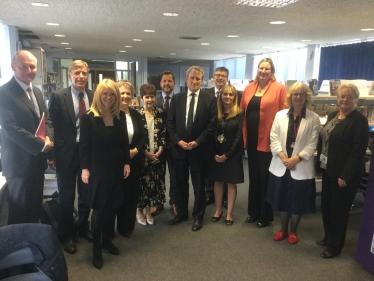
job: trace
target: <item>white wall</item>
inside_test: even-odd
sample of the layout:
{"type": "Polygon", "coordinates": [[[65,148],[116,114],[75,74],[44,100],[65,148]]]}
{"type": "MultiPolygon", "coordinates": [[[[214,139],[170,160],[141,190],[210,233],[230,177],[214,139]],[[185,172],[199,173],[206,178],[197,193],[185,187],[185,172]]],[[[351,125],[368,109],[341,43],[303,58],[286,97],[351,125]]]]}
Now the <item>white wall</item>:
{"type": "Polygon", "coordinates": [[[12,77],[13,76],[13,72],[11,68],[11,59],[12,57],[10,47],[10,43],[9,30],[8,26],[4,24],[0,21],[0,86],[4,84],[9,81],[12,77]]]}

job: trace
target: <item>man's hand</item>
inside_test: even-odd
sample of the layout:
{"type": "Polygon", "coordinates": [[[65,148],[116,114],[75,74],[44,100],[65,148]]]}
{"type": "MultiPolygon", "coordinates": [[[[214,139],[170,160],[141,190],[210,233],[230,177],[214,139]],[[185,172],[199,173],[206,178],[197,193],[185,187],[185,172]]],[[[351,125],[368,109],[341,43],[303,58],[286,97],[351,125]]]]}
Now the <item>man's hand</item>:
{"type": "Polygon", "coordinates": [[[188,143],[187,143],[182,140],[181,139],[178,143],[178,144],[182,149],[186,150],[190,150],[192,149],[189,145],[188,147],[188,143]]]}
{"type": "Polygon", "coordinates": [[[128,178],[130,174],[130,165],[126,164],[125,166],[124,164],[124,179],[128,178]]]}
{"type": "Polygon", "coordinates": [[[47,153],[53,149],[54,145],[54,143],[50,141],[49,137],[47,135],[46,138],[39,138],[42,140],[46,143],[44,150],[41,152],[47,153]]]}
{"type": "Polygon", "coordinates": [[[191,141],[193,142],[190,142],[187,144],[189,148],[190,146],[192,150],[193,149],[197,147],[198,145],[199,144],[195,141],[191,141]]]}
{"type": "Polygon", "coordinates": [[[82,173],[81,175],[82,181],[86,184],[88,184],[89,183],[90,173],[88,169],[82,169],[82,173]]]}
{"type": "Polygon", "coordinates": [[[50,169],[56,170],[55,161],[53,160],[49,160],[48,158],[47,163],[50,169]]]}
{"type": "Polygon", "coordinates": [[[224,154],[220,156],[219,155],[215,155],[215,160],[216,162],[220,162],[221,163],[226,161],[227,160],[227,156],[226,158],[225,154],[224,154]]]}
{"type": "Polygon", "coordinates": [[[138,153],[138,151],[135,147],[134,149],[130,149],[130,159],[133,159],[138,153]]]}

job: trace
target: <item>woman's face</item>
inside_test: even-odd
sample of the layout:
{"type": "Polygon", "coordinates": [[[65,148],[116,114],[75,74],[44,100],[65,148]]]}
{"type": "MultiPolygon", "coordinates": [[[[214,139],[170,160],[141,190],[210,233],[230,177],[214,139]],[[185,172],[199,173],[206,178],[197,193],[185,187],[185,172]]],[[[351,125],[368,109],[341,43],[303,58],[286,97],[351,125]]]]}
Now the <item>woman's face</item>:
{"type": "Polygon", "coordinates": [[[146,93],[142,98],[144,103],[144,107],[148,109],[151,109],[153,106],[155,102],[155,95],[148,93],[146,93]]]}
{"type": "Polygon", "coordinates": [[[105,88],[100,97],[100,100],[104,107],[104,108],[108,109],[114,104],[116,100],[116,96],[114,92],[109,88],[105,88]]]}
{"type": "Polygon", "coordinates": [[[258,69],[258,73],[259,81],[265,82],[269,82],[270,78],[272,74],[271,70],[271,66],[269,62],[263,62],[259,65],[258,69]]]}
{"type": "Polygon", "coordinates": [[[301,92],[300,90],[296,91],[291,95],[292,106],[297,107],[303,106],[305,104],[306,98],[306,94],[301,92]]]}
{"type": "Polygon", "coordinates": [[[348,111],[348,112],[353,111],[357,102],[357,100],[355,94],[346,89],[345,89],[341,91],[337,98],[338,100],[338,105],[341,110],[348,111]]]}
{"type": "Polygon", "coordinates": [[[123,105],[131,105],[132,101],[132,96],[131,91],[128,87],[122,86],[120,88],[121,100],[123,105]]]}
{"type": "Polygon", "coordinates": [[[228,88],[221,94],[221,98],[224,105],[229,105],[227,106],[233,105],[235,99],[235,95],[232,91],[232,90],[228,88]]]}

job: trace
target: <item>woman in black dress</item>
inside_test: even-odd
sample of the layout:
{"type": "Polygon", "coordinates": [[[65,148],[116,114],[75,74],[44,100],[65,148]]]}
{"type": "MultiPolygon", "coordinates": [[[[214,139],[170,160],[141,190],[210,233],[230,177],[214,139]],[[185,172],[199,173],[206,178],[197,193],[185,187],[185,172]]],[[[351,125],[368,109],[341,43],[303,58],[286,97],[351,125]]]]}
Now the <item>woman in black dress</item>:
{"type": "Polygon", "coordinates": [[[228,205],[225,223],[230,227],[233,223],[233,209],[237,193],[237,183],[244,183],[243,164],[242,160],[243,152],[242,125],[244,114],[238,104],[238,96],[235,87],[228,85],[222,89],[222,92],[217,102],[217,122],[214,146],[215,154],[211,164],[209,178],[214,181],[214,190],[216,206],[216,211],[212,218],[212,222],[217,222],[223,214],[222,208],[223,186],[227,182],[228,190],[228,205]]]}
{"type": "Polygon", "coordinates": [[[112,255],[119,255],[119,250],[112,242],[113,224],[116,211],[124,202],[124,198],[123,179],[128,177],[130,173],[130,165],[129,148],[125,113],[121,110],[121,98],[119,89],[115,82],[109,79],[104,79],[99,84],[95,92],[92,104],[89,110],[82,116],[80,128],[80,156],[82,171],[82,181],[86,184],[84,197],[93,210],[91,220],[93,238],[94,242],[93,247],[93,265],[99,269],[103,266],[102,248],[107,249],[112,255]]]}

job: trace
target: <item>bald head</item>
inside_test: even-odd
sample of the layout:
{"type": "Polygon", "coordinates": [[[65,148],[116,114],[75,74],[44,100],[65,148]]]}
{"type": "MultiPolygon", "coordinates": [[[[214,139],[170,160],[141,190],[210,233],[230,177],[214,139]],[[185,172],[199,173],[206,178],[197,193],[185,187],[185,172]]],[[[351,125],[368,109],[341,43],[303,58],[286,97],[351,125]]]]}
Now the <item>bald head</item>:
{"type": "Polygon", "coordinates": [[[37,67],[37,60],[35,56],[31,53],[30,52],[25,50],[22,50],[17,52],[14,56],[12,60],[12,68],[14,72],[16,77],[21,81],[27,85],[29,85],[34,79],[36,75],[37,67]]]}

